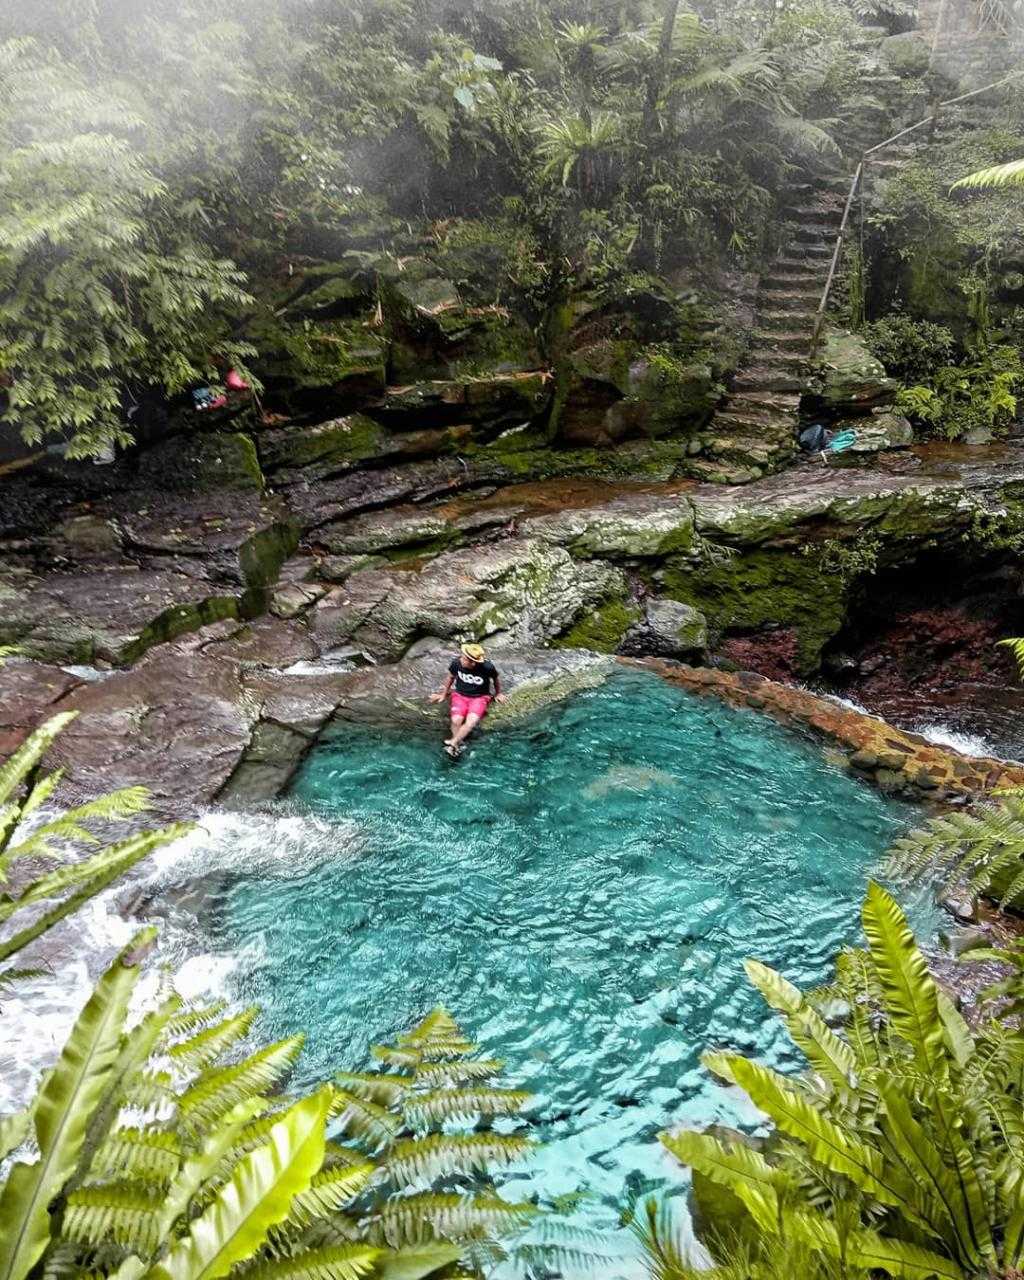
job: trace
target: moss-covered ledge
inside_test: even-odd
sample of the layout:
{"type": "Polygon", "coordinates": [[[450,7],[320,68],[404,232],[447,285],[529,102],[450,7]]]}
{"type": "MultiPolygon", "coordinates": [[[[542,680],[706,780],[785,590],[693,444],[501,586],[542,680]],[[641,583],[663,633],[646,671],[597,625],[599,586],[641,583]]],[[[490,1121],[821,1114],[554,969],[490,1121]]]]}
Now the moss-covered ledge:
{"type": "Polygon", "coordinates": [[[1024,767],[989,757],[969,757],[893,727],[879,719],[840,705],[828,698],[748,672],[730,672],[709,668],[695,668],[661,659],[617,659],[625,665],[648,670],[695,693],[715,697],[735,706],[744,706],[763,711],[781,723],[807,731],[842,754],[854,772],[887,792],[914,799],[933,801],[979,795],[999,787],[1024,786],[1024,767]]]}

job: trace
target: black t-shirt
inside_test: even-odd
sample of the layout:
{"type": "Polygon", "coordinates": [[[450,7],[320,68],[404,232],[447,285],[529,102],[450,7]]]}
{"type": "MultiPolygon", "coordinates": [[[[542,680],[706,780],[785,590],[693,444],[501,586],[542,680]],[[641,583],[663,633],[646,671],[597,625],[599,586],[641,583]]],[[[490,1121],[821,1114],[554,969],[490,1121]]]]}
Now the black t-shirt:
{"type": "Polygon", "coordinates": [[[449,667],[449,671],[453,678],[454,691],[465,697],[477,697],[491,694],[498,677],[496,669],[490,661],[477,662],[471,670],[463,666],[459,658],[454,658],[449,667]]]}

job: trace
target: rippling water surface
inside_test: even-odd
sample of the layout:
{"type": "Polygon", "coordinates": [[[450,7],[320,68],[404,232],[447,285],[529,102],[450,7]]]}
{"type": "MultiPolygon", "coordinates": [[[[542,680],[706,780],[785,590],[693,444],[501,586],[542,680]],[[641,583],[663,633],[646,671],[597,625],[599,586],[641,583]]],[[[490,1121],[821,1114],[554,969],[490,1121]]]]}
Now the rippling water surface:
{"type": "Polygon", "coordinates": [[[623,673],[532,723],[483,735],[457,765],[442,756],[439,738],[350,727],[310,756],[294,794],[321,816],[338,815],[338,862],[320,860],[293,880],[237,879],[224,894],[216,917],[220,944],[253,956],[234,976],[242,995],[265,1005],[264,1033],[310,1032],[304,1072],[311,1079],[364,1060],[367,1042],[399,1032],[440,1001],[489,1049],[506,1059],[514,1083],[533,1091],[547,1147],[517,1178],[516,1193],[590,1191],[595,1208],[620,1204],[625,1191],[676,1176],[654,1139],[667,1124],[757,1123],[738,1096],[711,1084],[697,1060],[704,1045],[727,1045],[785,1067],[796,1066],[796,1054],[745,982],[740,961],[755,955],[803,986],[826,978],[835,951],[853,939],[865,877],[909,813],[826,763],[819,751],[758,716],[700,700],[643,673],[623,673]]]}

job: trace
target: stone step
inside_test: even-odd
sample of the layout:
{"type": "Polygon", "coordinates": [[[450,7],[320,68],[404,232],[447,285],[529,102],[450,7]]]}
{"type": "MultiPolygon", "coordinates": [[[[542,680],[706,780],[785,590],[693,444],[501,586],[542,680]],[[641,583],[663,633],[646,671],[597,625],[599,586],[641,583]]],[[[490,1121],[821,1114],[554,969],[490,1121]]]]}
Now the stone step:
{"type": "Polygon", "coordinates": [[[733,412],[727,408],[715,414],[710,429],[716,433],[744,436],[772,438],[784,436],[794,431],[798,418],[796,414],[773,417],[757,417],[733,412]]]}
{"type": "Polygon", "coordinates": [[[745,395],[784,392],[798,393],[803,391],[806,379],[803,374],[787,369],[782,369],[774,365],[761,365],[752,362],[733,378],[733,388],[736,393],[745,395]]]}
{"type": "Polygon", "coordinates": [[[821,295],[821,290],[808,291],[797,294],[787,294],[772,290],[761,290],[758,313],[765,327],[772,328],[784,327],[789,323],[800,323],[801,318],[813,317],[817,309],[821,295]]]}
{"type": "Polygon", "coordinates": [[[727,401],[728,411],[747,412],[763,410],[770,410],[777,414],[798,415],[802,396],[798,392],[764,391],[747,390],[734,392],[727,401]]]}
{"type": "Polygon", "coordinates": [[[829,240],[834,239],[835,233],[830,228],[810,225],[800,225],[792,228],[789,239],[793,248],[800,246],[801,252],[805,245],[812,246],[822,244],[829,240]]]}
{"type": "Polygon", "coordinates": [[[779,350],[805,352],[809,346],[812,327],[809,323],[806,329],[764,330],[755,330],[754,337],[760,345],[779,350]]]}
{"type": "Polygon", "coordinates": [[[812,295],[819,292],[824,278],[825,272],[817,258],[809,262],[805,260],[802,266],[791,263],[780,269],[777,264],[768,270],[761,278],[762,290],[785,297],[791,297],[799,295],[812,295]]]}
{"type": "Polygon", "coordinates": [[[811,287],[810,283],[824,278],[827,273],[827,263],[824,267],[818,259],[809,259],[802,257],[784,257],[778,259],[763,279],[768,280],[779,280],[787,284],[804,287],[811,287]]]}
{"type": "Polygon", "coordinates": [[[782,438],[766,438],[759,435],[725,435],[707,437],[704,447],[704,456],[728,462],[764,467],[776,465],[796,452],[796,443],[782,438]]]}
{"type": "Polygon", "coordinates": [[[773,369],[779,372],[799,372],[805,369],[809,356],[809,352],[781,351],[776,347],[765,347],[756,342],[748,354],[750,364],[759,369],[773,369]]]}
{"type": "Polygon", "coordinates": [[[770,342],[787,333],[792,334],[809,335],[814,325],[816,311],[812,308],[797,312],[759,311],[757,319],[758,327],[753,335],[760,341],[770,342]]]}
{"type": "Polygon", "coordinates": [[[838,225],[841,218],[841,208],[828,207],[818,208],[812,208],[804,206],[789,206],[784,211],[784,215],[788,220],[799,223],[820,225],[825,226],[838,225]]]}

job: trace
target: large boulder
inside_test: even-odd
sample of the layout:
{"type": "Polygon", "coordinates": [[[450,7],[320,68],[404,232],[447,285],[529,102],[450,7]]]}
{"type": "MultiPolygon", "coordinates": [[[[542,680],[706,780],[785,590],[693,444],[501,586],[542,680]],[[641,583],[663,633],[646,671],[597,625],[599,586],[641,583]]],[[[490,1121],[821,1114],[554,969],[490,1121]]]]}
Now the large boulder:
{"type": "Polygon", "coordinates": [[[153,495],[135,511],[120,513],[111,526],[119,534],[108,555],[98,555],[96,538],[89,536],[80,552],[65,533],[58,565],[15,562],[0,566],[0,643],[15,643],[29,656],[52,662],[130,664],[152,647],[217,621],[249,613],[262,606],[264,594],[295,545],[297,532],[278,504],[252,493],[225,492],[182,499],[153,495]]]}
{"type": "Polygon", "coordinates": [[[678,601],[651,596],[646,602],[642,619],[626,636],[621,652],[675,658],[690,657],[703,653],[708,648],[708,625],[706,616],[697,609],[678,601]]]}
{"type": "Polygon", "coordinates": [[[451,640],[486,639],[503,648],[542,643],[559,635],[582,613],[614,595],[625,595],[625,580],[620,572],[602,561],[576,562],[563,549],[535,540],[517,539],[445,553],[419,566],[357,572],[319,602],[312,613],[312,632],[323,650],[352,644],[379,660],[396,660],[420,637],[428,635],[451,640]]]}
{"type": "Polygon", "coordinates": [[[854,454],[879,453],[886,450],[907,448],[914,443],[913,427],[906,417],[893,411],[875,410],[871,415],[855,419],[847,419],[837,424],[837,430],[852,429],[857,439],[847,452],[854,454]]]}
{"type": "Polygon", "coordinates": [[[600,338],[572,350],[564,361],[558,420],[559,438],[570,444],[605,448],[623,439],[688,434],[705,425],[723,392],[707,363],[683,360],[660,347],[642,347],[635,340],[600,338]]]}
{"type": "Polygon", "coordinates": [[[863,339],[855,333],[830,329],[815,365],[815,376],[818,396],[825,407],[840,413],[861,411],[893,403],[899,384],[887,375],[884,366],[868,349],[863,339]]]}
{"type": "Polygon", "coordinates": [[[436,379],[389,387],[384,396],[369,406],[369,411],[396,431],[408,431],[432,424],[468,423],[493,427],[524,424],[535,419],[546,409],[550,396],[550,378],[544,369],[507,371],[486,371],[456,378],[436,379]]]}
{"type": "Polygon", "coordinates": [[[259,350],[254,367],[266,386],[268,399],[287,408],[323,407],[325,403],[346,403],[382,391],[387,382],[388,341],[377,326],[372,312],[360,316],[323,320],[290,318],[265,311],[251,322],[246,336],[259,350]]]}

